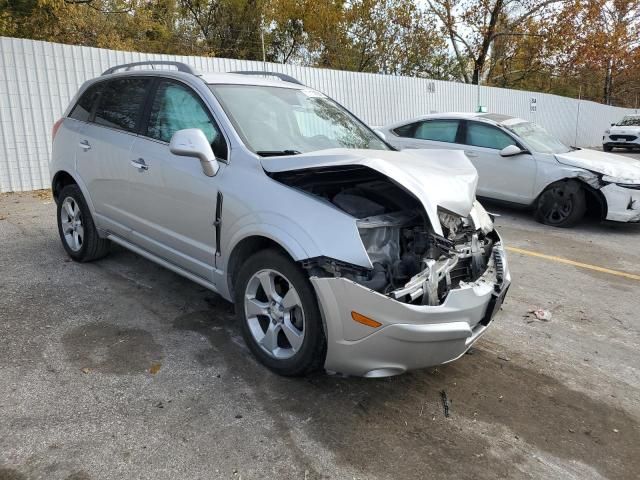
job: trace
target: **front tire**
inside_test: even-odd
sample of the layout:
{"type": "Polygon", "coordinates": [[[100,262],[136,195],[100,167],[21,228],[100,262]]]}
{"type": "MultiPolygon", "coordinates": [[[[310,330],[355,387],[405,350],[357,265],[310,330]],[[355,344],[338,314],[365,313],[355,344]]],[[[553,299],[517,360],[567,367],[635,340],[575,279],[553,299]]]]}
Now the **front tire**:
{"type": "Polygon", "coordinates": [[[63,246],[70,257],[74,260],[80,262],[88,262],[105,256],[109,251],[110,241],[99,237],[89,209],[79,187],[73,183],[64,187],[58,196],[57,207],[57,220],[59,233],[63,246]]]}
{"type": "Polygon", "coordinates": [[[558,181],[552,184],[545,189],[539,197],[536,203],[535,217],[538,222],[548,225],[564,228],[573,226],[583,218],[586,211],[586,199],[585,192],[580,183],[574,180],[558,181]]]}
{"type": "Polygon", "coordinates": [[[249,258],[241,267],[235,282],[235,303],[236,313],[245,342],[258,360],[276,373],[286,376],[301,376],[319,369],[324,363],[326,343],[322,321],[315,293],[306,273],[295,263],[281,252],[269,249],[258,252],[249,258]]]}
{"type": "Polygon", "coordinates": [[[613,147],[609,145],[603,145],[603,150],[606,152],[611,152],[613,149],[613,147]]]}

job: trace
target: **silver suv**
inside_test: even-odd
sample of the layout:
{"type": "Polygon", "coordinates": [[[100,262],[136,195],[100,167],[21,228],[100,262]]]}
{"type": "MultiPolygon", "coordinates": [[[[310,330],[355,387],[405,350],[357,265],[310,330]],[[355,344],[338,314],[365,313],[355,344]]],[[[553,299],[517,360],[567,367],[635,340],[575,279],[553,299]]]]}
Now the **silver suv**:
{"type": "Polygon", "coordinates": [[[489,216],[475,199],[477,172],[462,153],[453,151],[395,151],[378,135],[333,100],[285,75],[245,72],[200,75],[184,64],[169,61],[163,71],[145,62],[110,68],[100,77],[85,83],[53,130],[52,187],[57,206],[59,234],[70,258],[84,263],[106,255],[113,241],[233,301],[245,340],[258,360],[282,375],[300,375],[322,367],[331,372],[378,377],[451,361],[462,355],[486,329],[503,300],[511,281],[502,244],[489,216]]]}

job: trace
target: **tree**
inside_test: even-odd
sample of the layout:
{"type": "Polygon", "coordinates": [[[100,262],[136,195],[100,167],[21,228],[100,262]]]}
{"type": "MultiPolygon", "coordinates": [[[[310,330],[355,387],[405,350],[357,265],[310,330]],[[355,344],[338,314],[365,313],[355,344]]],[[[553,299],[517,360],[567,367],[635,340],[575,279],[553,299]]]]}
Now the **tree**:
{"type": "Polygon", "coordinates": [[[430,9],[440,20],[442,29],[449,41],[459,66],[460,80],[468,83],[479,84],[485,65],[490,58],[492,48],[499,37],[531,35],[521,29],[531,18],[542,18],[552,13],[555,5],[565,2],[567,0],[427,0],[430,9]]]}

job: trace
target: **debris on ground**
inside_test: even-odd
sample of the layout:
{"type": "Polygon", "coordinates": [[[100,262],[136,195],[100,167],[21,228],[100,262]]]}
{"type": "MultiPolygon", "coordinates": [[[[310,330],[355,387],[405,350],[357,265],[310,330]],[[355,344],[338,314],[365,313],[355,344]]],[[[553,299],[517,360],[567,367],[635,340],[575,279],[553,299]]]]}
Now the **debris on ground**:
{"type": "Polygon", "coordinates": [[[527,318],[532,318],[532,317],[538,320],[547,322],[551,320],[552,316],[551,312],[549,310],[539,309],[530,309],[524,317],[527,318]]]}
{"type": "Polygon", "coordinates": [[[447,394],[445,390],[442,390],[440,393],[444,411],[444,415],[447,419],[450,415],[449,410],[449,402],[447,394]]]}
{"type": "Polygon", "coordinates": [[[87,367],[85,367],[81,369],[81,372],[85,374],[87,374],[91,372],[91,369],[87,367]]]}
{"type": "Polygon", "coordinates": [[[154,375],[158,373],[161,368],[161,364],[159,363],[153,363],[148,370],[151,375],[154,375]]]}
{"type": "Polygon", "coordinates": [[[507,362],[511,360],[507,357],[503,355],[499,355],[496,357],[500,360],[505,361],[507,362]]]}

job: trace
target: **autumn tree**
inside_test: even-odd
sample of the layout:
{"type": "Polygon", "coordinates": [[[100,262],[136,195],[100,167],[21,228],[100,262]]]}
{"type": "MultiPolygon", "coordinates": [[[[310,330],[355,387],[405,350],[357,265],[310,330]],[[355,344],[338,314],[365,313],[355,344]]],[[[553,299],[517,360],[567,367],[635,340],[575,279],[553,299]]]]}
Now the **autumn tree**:
{"type": "Polygon", "coordinates": [[[469,83],[477,84],[485,73],[485,66],[491,57],[493,48],[497,40],[502,37],[530,36],[534,34],[523,29],[531,18],[545,18],[553,14],[555,6],[568,0],[427,0],[430,9],[440,20],[443,33],[448,39],[459,66],[460,80],[469,83]]]}

